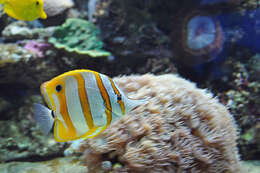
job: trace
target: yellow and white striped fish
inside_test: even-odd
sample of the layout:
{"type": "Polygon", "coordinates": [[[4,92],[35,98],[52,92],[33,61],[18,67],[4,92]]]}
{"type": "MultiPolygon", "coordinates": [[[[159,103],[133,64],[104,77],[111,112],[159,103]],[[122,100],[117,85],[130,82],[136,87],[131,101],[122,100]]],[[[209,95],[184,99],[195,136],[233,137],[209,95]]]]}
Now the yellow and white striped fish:
{"type": "Polygon", "coordinates": [[[56,77],[51,80],[46,82],[41,85],[41,92],[45,101],[50,109],[40,104],[35,104],[34,107],[35,110],[34,117],[36,121],[39,125],[44,134],[49,134],[54,124],[54,136],[56,141],[61,142],[71,141],[82,138],[91,138],[96,136],[105,129],[113,122],[137,106],[144,103],[146,100],[132,100],[126,97],[126,96],[120,89],[112,79],[107,76],[91,70],[72,70],[56,77]]]}

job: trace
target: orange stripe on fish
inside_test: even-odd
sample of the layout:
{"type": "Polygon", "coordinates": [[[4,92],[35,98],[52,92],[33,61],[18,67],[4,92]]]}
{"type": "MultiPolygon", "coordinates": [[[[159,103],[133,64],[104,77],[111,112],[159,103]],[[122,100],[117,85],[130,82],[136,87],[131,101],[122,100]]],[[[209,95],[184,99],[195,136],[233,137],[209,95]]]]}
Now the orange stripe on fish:
{"type": "Polygon", "coordinates": [[[80,73],[78,73],[74,74],[74,75],[78,83],[78,90],[80,98],[81,105],[86,121],[87,124],[89,128],[90,129],[94,128],[93,120],[92,115],[91,113],[89,104],[87,94],[85,88],[85,83],[84,79],[80,73]]]}
{"type": "MultiPolygon", "coordinates": [[[[72,122],[69,116],[67,106],[65,94],[65,90],[63,89],[58,93],[57,94],[60,104],[60,113],[64,120],[68,128],[68,133],[72,136],[76,136],[76,130],[72,123],[72,122]]],[[[64,81],[62,81],[60,85],[64,88],[65,86],[64,81]]]]}
{"type": "Polygon", "coordinates": [[[110,101],[109,96],[106,90],[99,74],[100,73],[94,72],[96,78],[97,84],[99,88],[101,94],[106,106],[107,107],[105,111],[107,116],[107,125],[111,125],[110,124],[112,120],[112,113],[111,111],[112,109],[110,101]]]}

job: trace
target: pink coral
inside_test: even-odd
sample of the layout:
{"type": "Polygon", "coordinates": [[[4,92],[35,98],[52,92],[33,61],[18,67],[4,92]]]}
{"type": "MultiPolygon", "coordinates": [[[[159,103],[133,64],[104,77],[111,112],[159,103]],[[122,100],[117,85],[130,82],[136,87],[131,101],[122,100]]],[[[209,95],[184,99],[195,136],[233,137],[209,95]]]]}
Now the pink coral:
{"type": "Polygon", "coordinates": [[[49,46],[50,48],[50,44],[46,43],[42,43],[35,41],[29,41],[29,43],[28,41],[24,47],[26,49],[31,52],[36,54],[39,57],[43,57],[44,52],[49,46]]]}
{"type": "Polygon", "coordinates": [[[114,79],[119,86],[130,98],[137,99],[146,98],[150,100],[145,104],[138,107],[113,124],[96,138],[85,140],[81,145],[79,152],[84,152],[83,159],[87,164],[89,172],[102,172],[103,165],[109,161],[111,163],[120,163],[121,167],[112,167],[109,171],[116,172],[136,172],[159,173],[157,172],[200,173],[204,172],[211,173],[237,173],[241,172],[240,167],[239,157],[236,145],[237,133],[233,118],[224,106],[217,101],[210,93],[205,90],[199,89],[192,83],[174,75],[166,75],[156,76],[148,74],[141,76],[136,75],[120,77],[114,79]]]}

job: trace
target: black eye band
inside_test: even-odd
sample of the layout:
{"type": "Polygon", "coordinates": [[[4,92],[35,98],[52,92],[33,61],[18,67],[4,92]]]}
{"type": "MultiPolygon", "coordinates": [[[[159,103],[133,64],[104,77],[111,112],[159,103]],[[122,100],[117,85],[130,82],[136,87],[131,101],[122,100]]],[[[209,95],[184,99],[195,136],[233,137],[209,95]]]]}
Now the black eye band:
{"type": "Polygon", "coordinates": [[[39,5],[39,1],[36,1],[36,5],[39,5]]]}
{"type": "Polygon", "coordinates": [[[57,85],[56,87],[56,91],[59,92],[62,90],[62,86],[61,85],[57,85]]]}

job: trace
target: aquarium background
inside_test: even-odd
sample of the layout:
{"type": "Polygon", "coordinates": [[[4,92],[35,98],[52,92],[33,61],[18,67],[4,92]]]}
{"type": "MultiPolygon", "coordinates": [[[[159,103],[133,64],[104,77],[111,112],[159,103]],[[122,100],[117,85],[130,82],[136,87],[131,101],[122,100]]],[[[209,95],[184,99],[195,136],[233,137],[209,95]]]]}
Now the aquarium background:
{"type": "MultiPolygon", "coordinates": [[[[112,77],[135,74],[143,75],[148,73],[156,75],[167,74],[174,74],[193,82],[200,88],[207,89],[224,105],[234,117],[239,135],[237,145],[245,172],[260,172],[260,57],[260,0],[186,0],[182,1],[164,0],[59,0],[54,1],[45,0],[45,10],[48,16],[47,20],[37,20],[29,22],[18,21],[5,14],[1,5],[0,8],[0,172],[20,172],[24,173],[35,172],[90,172],[81,157],[82,153],[74,152],[78,144],[62,143],[57,143],[54,139],[52,134],[45,136],[40,132],[33,119],[33,103],[45,104],[39,90],[41,83],[67,71],[78,69],[90,69],[112,77]]],[[[114,158],[109,161],[104,161],[98,169],[101,172],[115,172],[124,166],[123,162],[114,158]]]]}

